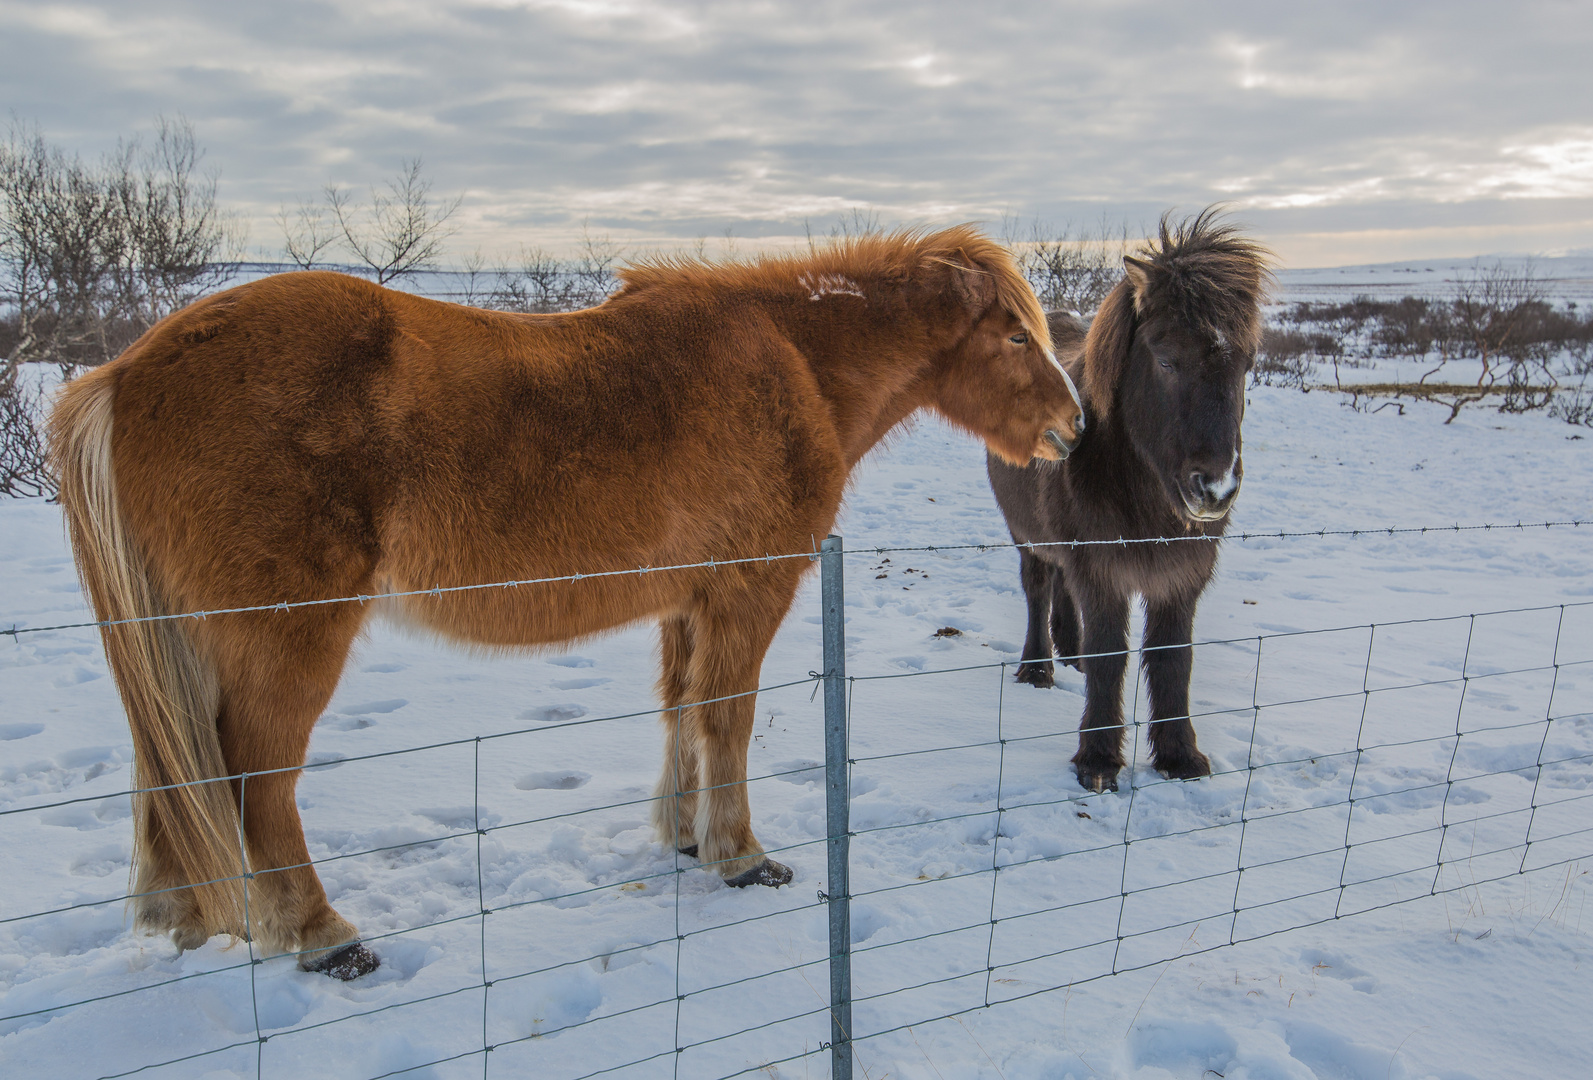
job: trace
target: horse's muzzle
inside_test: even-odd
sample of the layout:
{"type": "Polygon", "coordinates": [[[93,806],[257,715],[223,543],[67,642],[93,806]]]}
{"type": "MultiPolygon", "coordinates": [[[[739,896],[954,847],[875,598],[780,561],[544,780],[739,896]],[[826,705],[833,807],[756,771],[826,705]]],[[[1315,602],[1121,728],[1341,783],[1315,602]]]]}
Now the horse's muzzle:
{"type": "Polygon", "coordinates": [[[1065,438],[1059,430],[1054,428],[1045,430],[1043,437],[1046,443],[1058,452],[1060,460],[1065,460],[1076,448],[1086,429],[1086,423],[1083,413],[1081,412],[1074,417],[1072,424],[1074,436],[1071,440],[1065,438]]]}
{"type": "Polygon", "coordinates": [[[1047,429],[1044,433],[1044,440],[1059,454],[1059,460],[1065,460],[1077,445],[1077,440],[1071,443],[1064,440],[1060,433],[1054,429],[1047,429]]]}
{"type": "Polygon", "coordinates": [[[1191,519],[1202,522],[1219,520],[1227,515],[1236,499],[1241,483],[1241,474],[1231,471],[1226,475],[1213,482],[1197,471],[1191,474],[1186,484],[1179,487],[1179,493],[1186,513],[1191,519]]]}

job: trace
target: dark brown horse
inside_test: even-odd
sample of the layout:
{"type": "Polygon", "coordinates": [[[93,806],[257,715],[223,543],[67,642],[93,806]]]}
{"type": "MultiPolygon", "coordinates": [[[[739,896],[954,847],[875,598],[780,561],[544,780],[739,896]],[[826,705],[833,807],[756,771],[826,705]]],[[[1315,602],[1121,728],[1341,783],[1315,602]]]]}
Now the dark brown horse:
{"type": "MultiPolygon", "coordinates": [[[[1090,326],[1063,312],[1048,316],[1054,342],[1083,387],[1089,434],[1066,461],[1019,466],[990,456],[989,480],[1017,543],[1222,536],[1242,479],[1241,438],[1245,383],[1259,339],[1260,309],[1269,275],[1266,253],[1208,210],[1175,226],[1163,217],[1157,238],[1136,258],[1124,258],[1126,278],[1110,293],[1090,326]]],[[[1053,654],[1085,672],[1087,694],[1075,764],[1079,781],[1087,790],[1115,790],[1123,759],[1122,687],[1126,666],[1130,598],[1138,592],[1147,606],[1142,656],[1152,703],[1149,736],[1153,764],[1164,776],[1188,779],[1210,774],[1209,761],[1197,746],[1188,706],[1194,616],[1198,599],[1215,571],[1217,541],[1020,549],[1020,575],[1028,606],[1028,628],[1017,680],[1041,687],[1053,686],[1053,654]]]]}
{"type": "MultiPolygon", "coordinates": [[[[51,419],[52,454],[79,568],[98,618],[106,620],[809,551],[831,528],[851,469],[884,435],[921,407],[937,411],[1016,463],[1065,455],[1082,429],[1081,409],[1052,351],[1043,312],[1007,252],[968,226],[855,239],[808,255],[721,266],[666,260],[628,270],[621,291],[597,309],[526,317],[439,303],[340,275],[310,272],[267,278],[205,299],[159,323],[117,359],[67,386],[51,419]]],[[[131,726],[139,787],[135,832],[135,922],[193,948],[217,932],[251,936],[269,952],[299,954],[301,965],[351,977],[376,966],[353,926],[330,907],[307,851],[293,794],[313,726],[330,698],[369,608],[354,602],[186,620],[137,621],[105,629],[104,644],[131,726]]],[[[665,754],[653,817],[660,836],[738,885],[786,883],[792,871],[768,859],[753,833],[744,780],[760,665],[808,562],[792,559],[396,600],[401,616],[460,641],[503,647],[555,645],[652,617],[661,623],[665,754]]]]}

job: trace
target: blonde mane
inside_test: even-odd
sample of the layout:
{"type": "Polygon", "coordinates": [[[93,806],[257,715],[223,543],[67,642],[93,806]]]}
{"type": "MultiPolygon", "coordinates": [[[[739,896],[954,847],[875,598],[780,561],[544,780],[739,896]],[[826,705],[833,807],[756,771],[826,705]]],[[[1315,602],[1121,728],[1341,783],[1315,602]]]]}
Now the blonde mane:
{"type": "MultiPolygon", "coordinates": [[[[801,291],[813,299],[835,294],[866,296],[869,285],[904,285],[929,268],[937,265],[989,278],[994,288],[994,300],[1016,317],[1033,340],[1048,352],[1053,348],[1045,314],[1032,289],[1008,251],[969,223],[934,231],[919,228],[869,233],[819,244],[806,253],[761,255],[751,259],[712,263],[692,256],[664,255],[643,260],[618,272],[623,285],[617,297],[655,288],[699,285],[787,293],[801,291]]],[[[970,283],[969,294],[983,291],[970,283]]]]}

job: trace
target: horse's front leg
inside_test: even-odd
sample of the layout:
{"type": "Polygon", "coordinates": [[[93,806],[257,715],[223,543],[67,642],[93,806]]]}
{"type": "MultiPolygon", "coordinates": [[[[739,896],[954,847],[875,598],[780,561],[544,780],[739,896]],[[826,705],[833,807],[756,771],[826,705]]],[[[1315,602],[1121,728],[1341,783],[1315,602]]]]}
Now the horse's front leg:
{"type": "Polygon", "coordinates": [[[1051,633],[1053,581],[1060,571],[1028,550],[1019,547],[1020,579],[1027,604],[1027,627],[1021,662],[1015,676],[1017,681],[1041,688],[1054,686],[1052,637],[1051,633]]]}
{"type": "Polygon", "coordinates": [[[753,589],[709,603],[692,621],[689,694],[693,703],[687,709],[684,735],[696,745],[699,787],[693,824],[699,859],[737,887],[753,884],[780,886],[792,880],[792,869],[769,859],[753,833],[747,787],[747,757],[754,724],[757,681],[765,653],[795,591],[794,573],[787,590],[753,589]]]}
{"type": "Polygon", "coordinates": [[[686,616],[669,616],[660,621],[661,658],[659,692],[663,707],[660,716],[665,732],[663,761],[660,778],[655,788],[652,817],[655,832],[660,841],[691,857],[699,854],[694,832],[698,798],[698,748],[696,739],[687,737],[685,727],[691,653],[691,629],[686,616]]]}
{"type": "Polygon", "coordinates": [[[1192,631],[1197,597],[1168,600],[1147,600],[1146,623],[1142,661],[1148,682],[1151,707],[1150,743],[1153,764],[1163,775],[1173,779],[1190,779],[1210,775],[1210,760],[1197,747],[1196,736],[1189,714],[1189,691],[1192,669],[1192,631]]]}
{"type": "Polygon", "coordinates": [[[1122,752],[1123,732],[1122,687],[1126,668],[1129,614],[1127,595],[1105,583],[1074,581],[1074,594],[1080,609],[1083,632],[1084,671],[1086,678],[1086,703],[1081,725],[1079,747],[1073,759],[1081,787],[1095,791],[1117,790],[1117,776],[1125,761],[1122,752]]]}

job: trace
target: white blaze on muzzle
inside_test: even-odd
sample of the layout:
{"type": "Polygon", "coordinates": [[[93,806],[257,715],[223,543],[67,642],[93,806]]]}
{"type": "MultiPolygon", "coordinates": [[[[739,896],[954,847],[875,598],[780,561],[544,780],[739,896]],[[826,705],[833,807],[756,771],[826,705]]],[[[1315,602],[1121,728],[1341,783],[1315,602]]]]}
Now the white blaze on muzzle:
{"type": "Polygon", "coordinates": [[[1082,427],[1083,417],[1082,400],[1071,377],[1052,350],[1046,349],[1045,354],[1048,361],[1062,377],[1073,401],[1080,410],[1080,417],[1079,422],[1082,427]]]}
{"type": "Polygon", "coordinates": [[[1226,473],[1205,484],[1209,496],[1213,501],[1220,502],[1230,496],[1238,486],[1237,468],[1239,460],[1239,455],[1236,450],[1226,473]]]}

